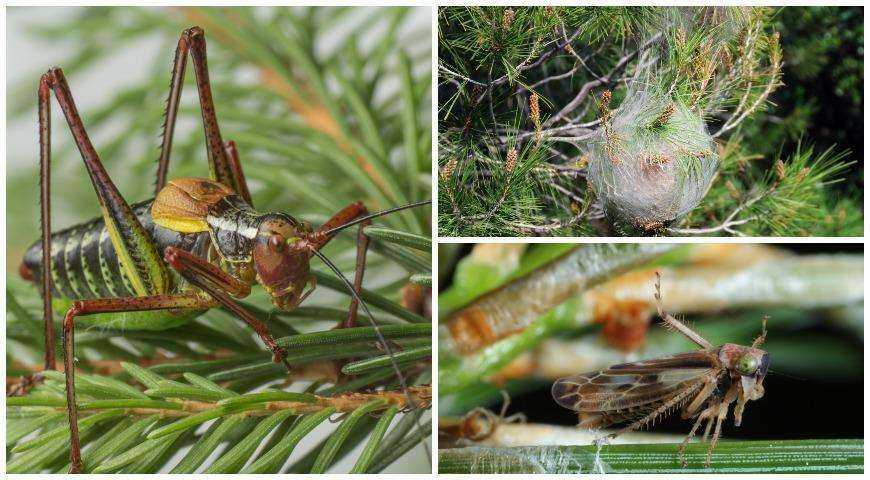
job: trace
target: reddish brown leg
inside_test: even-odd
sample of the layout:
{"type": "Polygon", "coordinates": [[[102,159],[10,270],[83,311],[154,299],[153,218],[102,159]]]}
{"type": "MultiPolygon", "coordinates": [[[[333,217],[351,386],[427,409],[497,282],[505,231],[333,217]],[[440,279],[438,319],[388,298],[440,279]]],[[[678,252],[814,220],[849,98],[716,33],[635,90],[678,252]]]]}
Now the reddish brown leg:
{"type": "Polygon", "coordinates": [[[235,176],[221,137],[214,105],[207,65],[206,44],[203,31],[200,27],[194,26],[184,31],[179,40],[175,55],[170,88],[163,128],[163,142],[159,159],[156,187],[157,193],[166,185],[168,166],[180,98],[183,87],[188,53],[192,59],[199,96],[206,142],[211,178],[229,187],[239,194],[247,190],[243,178],[235,176]]]}
{"type": "MultiPolygon", "coordinates": [[[[45,369],[52,370],[56,368],[54,327],[53,322],[51,277],[50,273],[51,257],[50,167],[51,157],[51,138],[50,95],[53,90],[67,120],[68,125],[80,152],[104,212],[107,224],[114,223],[122,233],[121,242],[128,246],[135,245],[142,253],[143,262],[160,258],[150,258],[138,239],[144,236],[144,231],[133,213],[109,177],[98,156],[85,130],[62,71],[54,67],[41,77],[38,89],[38,108],[40,159],[40,186],[42,257],[43,270],[42,275],[43,314],[45,338],[45,354],[44,363],[45,369]]],[[[164,287],[160,282],[153,283],[146,277],[143,281],[144,287],[154,293],[164,287]]]]}
{"type": "Polygon", "coordinates": [[[50,238],[51,234],[50,185],[51,136],[50,113],[50,88],[48,82],[40,81],[38,92],[38,112],[40,157],[39,161],[40,173],[40,207],[42,250],[42,263],[43,267],[42,283],[44,334],[44,346],[45,350],[44,365],[45,370],[56,370],[55,345],[55,333],[53,320],[51,284],[51,275],[47,273],[51,264],[50,238]]]}
{"type": "Polygon", "coordinates": [[[244,298],[250,294],[250,285],[247,284],[224,272],[217,266],[202,259],[184,250],[169,246],[164,251],[164,259],[174,268],[184,275],[189,276],[194,276],[211,288],[219,290],[237,298],[244,298]]]}
{"type": "Polygon", "coordinates": [[[267,326],[231,298],[227,293],[233,294],[238,297],[246,296],[250,292],[250,287],[227,274],[208,262],[185,251],[172,247],[166,247],[164,256],[165,260],[189,282],[210,295],[221,305],[250,326],[273,353],[273,359],[275,363],[282,362],[289,371],[293,369],[286,360],[286,351],[276,343],[267,326]]]}
{"type": "Polygon", "coordinates": [[[311,243],[314,248],[319,250],[329,242],[333,238],[334,234],[325,233],[335,228],[345,224],[365,214],[367,211],[366,207],[360,202],[353,202],[335,214],[326,222],[313,232],[311,243]]]}
{"type": "Polygon", "coordinates": [[[239,186],[239,190],[237,192],[248,204],[253,206],[253,204],[239,158],[237,149],[234,141],[230,140],[230,141],[225,142],[225,152],[230,165],[230,169],[239,186]]]}
{"type": "Polygon", "coordinates": [[[67,312],[63,324],[62,344],[63,348],[66,385],[67,405],[71,438],[70,445],[70,454],[71,462],[70,473],[81,473],[83,468],[77,420],[77,406],[75,401],[74,368],[74,341],[75,317],[92,314],[173,309],[185,309],[192,310],[207,309],[216,306],[213,302],[191,294],[185,295],[158,295],[142,297],[116,298],[76,301],[67,312]]]}
{"type": "MultiPolygon", "coordinates": [[[[366,221],[359,224],[357,239],[357,252],[353,287],[358,296],[361,290],[365,267],[365,262],[369,243],[369,239],[364,232],[364,228],[372,222],[366,221]]],[[[315,237],[319,233],[328,231],[369,213],[366,207],[360,202],[354,202],[340,211],[315,231],[315,237]]],[[[359,304],[356,297],[352,297],[347,318],[339,328],[348,328],[356,326],[359,304]]],[[[326,235],[315,241],[316,249],[320,249],[332,239],[334,235],[326,235]]]]}
{"type": "MultiPolygon", "coordinates": [[[[357,238],[357,249],[354,282],[354,289],[358,295],[360,294],[365,270],[365,264],[367,251],[369,243],[369,238],[364,232],[364,228],[372,223],[369,220],[359,224],[357,238]]],[[[350,328],[356,326],[356,320],[359,305],[357,297],[352,297],[347,320],[343,323],[342,328],[350,328]]],[[[362,214],[369,213],[367,211],[362,214]]]]}

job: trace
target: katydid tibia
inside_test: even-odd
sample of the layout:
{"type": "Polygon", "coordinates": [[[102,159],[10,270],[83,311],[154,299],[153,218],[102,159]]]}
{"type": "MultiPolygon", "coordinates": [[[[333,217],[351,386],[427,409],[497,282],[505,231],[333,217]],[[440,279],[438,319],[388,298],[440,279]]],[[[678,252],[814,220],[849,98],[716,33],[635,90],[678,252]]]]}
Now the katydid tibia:
{"type": "MultiPolygon", "coordinates": [[[[38,90],[42,238],[28,252],[20,268],[22,276],[41,287],[45,328],[45,369],[56,369],[52,298],[69,300],[62,331],[67,403],[71,434],[71,472],[82,471],[74,383],[74,330],[78,317],[91,316],[89,323],[143,329],[163,329],[178,325],[214,307],[223,307],[252,327],[273,354],[273,360],[290,367],[284,350],[276,344],[267,326],[234,300],[249,295],[252,284],[261,284],[278,310],[295,309],[317,286],[309,265],[312,257],[318,256],[347,286],[352,298],[346,320],[341,323],[342,328],[354,326],[360,305],[377,328],[359,294],[363,278],[368,241],[363,230],[372,218],[430,202],[422,201],[371,214],[361,202],[353,202],[316,229],[283,213],[262,213],[254,210],[235,145],[221,138],[207,70],[205,36],[199,26],[184,30],[178,42],[166,111],[154,199],[130,207],[111,180],[85,130],[61,68],[52,68],[42,76],[38,90]],[[52,234],[50,218],[50,97],[53,92],[83,159],[100,204],[103,217],[52,234]],[[170,152],[188,55],[192,58],[206,138],[210,179],[188,178],[166,181],[170,152]],[[352,283],[319,251],[343,228],[359,225],[355,275],[352,283]]],[[[391,355],[391,346],[379,334],[382,347],[391,355]]],[[[396,368],[400,383],[408,392],[401,372],[396,368]]]]}

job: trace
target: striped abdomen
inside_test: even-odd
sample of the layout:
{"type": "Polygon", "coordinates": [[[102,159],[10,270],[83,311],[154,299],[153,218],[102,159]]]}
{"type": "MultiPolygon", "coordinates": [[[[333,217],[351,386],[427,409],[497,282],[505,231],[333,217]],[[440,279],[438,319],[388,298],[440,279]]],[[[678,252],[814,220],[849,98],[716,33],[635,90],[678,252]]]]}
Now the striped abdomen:
{"type": "MultiPolygon", "coordinates": [[[[131,284],[121,267],[118,256],[111,242],[103,218],[99,218],[53,233],[51,237],[51,270],[53,295],[77,300],[83,299],[136,296],[131,284]]],[[[152,220],[150,210],[152,199],[132,206],[141,224],[155,242],[160,253],[168,246],[175,246],[188,251],[194,251],[208,244],[208,234],[181,234],[156,225],[152,220]]],[[[29,248],[24,257],[22,271],[27,272],[34,283],[41,284],[42,267],[42,242],[38,241],[29,248]]],[[[172,271],[173,280],[178,280],[172,271]]]]}

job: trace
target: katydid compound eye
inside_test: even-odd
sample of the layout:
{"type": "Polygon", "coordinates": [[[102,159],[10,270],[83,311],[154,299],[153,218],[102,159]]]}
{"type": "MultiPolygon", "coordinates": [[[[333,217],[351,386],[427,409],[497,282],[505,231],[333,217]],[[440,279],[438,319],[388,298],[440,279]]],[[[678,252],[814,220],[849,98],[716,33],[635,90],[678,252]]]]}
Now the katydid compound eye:
{"type": "Polygon", "coordinates": [[[754,373],[757,369],[758,365],[758,361],[753,357],[749,355],[745,355],[740,358],[737,364],[737,369],[741,374],[746,375],[750,375],[754,373]]]}

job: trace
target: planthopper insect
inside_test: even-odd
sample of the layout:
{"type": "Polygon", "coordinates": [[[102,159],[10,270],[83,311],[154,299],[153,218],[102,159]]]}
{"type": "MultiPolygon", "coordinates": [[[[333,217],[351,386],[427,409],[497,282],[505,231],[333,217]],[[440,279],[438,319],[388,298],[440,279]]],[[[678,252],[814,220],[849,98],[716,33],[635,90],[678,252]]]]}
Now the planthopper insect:
{"type": "Polygon", "coordinates": [[[745,405],[748,401],[760,399],[764,394],[763,382],[770,363],[769,353],[759,348],[766,338],[766,316],[763,320],[762,334],[748,347],[729,343],[716,347],[685,325],[663,311],[660,289],[660,276],[657,272],[655,297],[659,316],[664,320],[666,327],[677,331],[699,346],[699,350],[656,359],[615,365],[603,370],[559,379],[552,385],[552,396],[559,405],[578,412],[580,420],[579,426],[585,428],[597,428],[629,422],[626,426],[600,439],[606,441],[626,432],[647,426],[657,418],[682,407],[681,414],[682,419],[695,418],[694,426],[678,448],[682,466],[687,465],[684,455],[685,447],[705,421],[704,440],[708,438],[712,429],[712,437],[708,449],[706,463],[708,467],[731,404],[737,402],[733,413],[735,426],[740,426],[745,405]]]}
{"type": "MultiPolygon", "coordinates": [[[[375,217],[429,203],[422,201],[370,214],[361,202],[353,202],[316,229],[284,213],[255,211],[234,143],[222,141],[209,82],[204,33],[200,27],[190,27],[181,34],[175,55],[158,164],[155,198],[131,206],[123,198],[106,171],[86,132],[61,68],[52,68],[42,76],[38,89],[40,163],[41,239],[28,250],[20,268],[21,276],[39,286],[42,295],[45,330],[45,369],[56,369],[52,309],[65,311],[62,333],[67,405],[71,437],[71,472],[82,471],[74,380],[74,332],[76,323],[128,329],[160,330],[180,325],[212,308],[222,307],[250,326],[273,354],[273,360],[291,368],[284,351],[275,341],[266,325],[234,300],[248,296],[253,285],[261,284],[278,310],[292,310],[305,300],[317,286],[309,262],[316,256],[343,281],[352,298],[347,316],[339,328],[355,327],[359,306],[372,319],[367,306],[360,298],[368,241],[362,229],[375,217]],[[85,165],[99,201],[102,217],[52,234],[50,216],[50,99],[52,92],[60,106],[85,165]],[[188,56],[192,58],[206,139],[210,178],[184,178],[167,181],[170,152],[188,56]],[[341,230],[358,224],[355,277],[350,282],[320,250],[341,230]]],[[[380,335],[380,344],[390,356],[393,348],[380,335]]],[[[21,383],[29,387],[40,380],[39,374],[21,383]]],[[[402,387],[407,391],[401,372],[397,372],[402,387]]]]}

